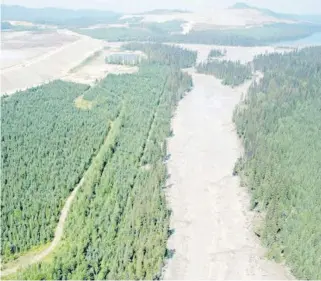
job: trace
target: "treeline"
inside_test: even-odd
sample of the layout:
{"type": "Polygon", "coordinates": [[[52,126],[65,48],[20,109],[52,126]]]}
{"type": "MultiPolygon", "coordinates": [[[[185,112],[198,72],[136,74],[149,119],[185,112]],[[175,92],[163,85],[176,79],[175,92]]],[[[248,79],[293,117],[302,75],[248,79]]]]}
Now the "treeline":
{"type": "Polygon", "coordinates": [[[264,72],[264,77],[262,81],[251,88],[246,99],[237,107],[234,118],[239,136],[242,138],[245,148],[244,156],[235,167],[235,173],[240,173],[243,183],[248,186],[252,193],[252,208],[265,214],[263,227],[258,231],[264,242],[270,249],[269,256],[279,261],[284,258],[298,279],[316,280],[321,278],[321,223],[321,210],[320,206],[321,194],[321,179],[320,175],[321,167],[321,89],[321,47],[314,47],[283,55],[279,54],[263,55],[257,57],[254,62],[255,69],[264,72]]]}
{"type": "Polygon", "coordinates": [[[46,7],[47,8],[29,8],[21,6],[15,5],[9,5],[1,4],[1,12],[2,20],[26,21],[38,24],[56,25],[62,28],[62,27],[73,28],[86,27],[90,25],[102,23],[114,23],[118,21],[121,16],[120,14],[109,11],[94,10],[86,9],[76,9],[78,10],[46,7]]]}
{"type": "Polygon", "coordinates": [[[4,31],[35,31],[40,30],[42,29],[36,26],[29,26],[17,25],[13,25],[8,21],[1,21],[1,30],[4,31]]]}
{"type": "Polygon", "coordinates": [[[114,118],[119,108],[119,100],[117,96],[110,96],[106,102],[111,109],[107,111],[100,108],[90,112],[77,109],[74,105],[75,98],[87,91],[88,86],[58,81],[38,87],[1,99],[1,123],[2,127],[1,144],[1,163],[2,167],[1,188],[1,220],[2,224],[1,231],[1,255],[4,261],[12,258],[17,254],[28,250],[34,246],[44,244],[53,239],[54,230],[57,224],[60,212],[68,195],[80,180],[83,173],[88,167],[92,157],[98,150],[107,132],[106,121],[114,118]]]}
{"type": "Polygon", "coordinates": [[[209,54],[208,57],[208,59],[214,58],[221,57],[225,56],[227,52],[225,48],[223,51],[218,49],[212,49],[209,54]]]}
{"type": "Polygon", "coordinates": [[[129,54],[123,53],[125,54],[113,54],[109,55],[105,58],[105,62],[108,64],[129,65],[137,65],[141,62],[142,58],[141,55],[135,54],[129,54]]]}
{"type": "Polygon", "coordinates": [[[129,24],[129,27],[90,29],[76,29],[75,32],[87,35],[99,39],[110,41],[134,41],[163,42],[184,43],[205,44],[220,45],[243,46],[262,46],[279,42],[295,40],[307,37],[317,32],[321,32],[321,25],[300,23],[296,24],[275,23],[257,27],[245,28],[223,29],[197,30],[193,30],[186,34],[179,34],[180,23],[176,20],[171,22],[159,23],[147,23],[135,23],[129,24]]]}
{"type": "Polygon", "coordinates": [[[143,63],[138,73],[130,75],[109,75],[89,91],[84,92],[84,100],[92,101],[95,106],[88,112],[89,114],[99,109],[107,112],[116,110],[106,102],[111,97],[117,96],[117,105],[119,105],[115,118],[108,125],[110,118],[97,122],[102,128],[111,127],[93,163],[87,171],[84,184],[78,193],[67,219],[63,241],[50,259],[34,265],[10,278],[17,279],[31,279],[35,280],[48,279],[60,280],[65,279],[81,280],[104,279],[159,279],[165,256],[169,223],[169,211],[166,206],[164,190],[166,177],[166,168],[164,162],[166,154],[166,139],[170,134],[170,121],[174,108],[179,100],[192,86],[192,79],[186,74],[182,73],[176,64],[162,64],[153,59],[154,63],[143,63]]]}
{"type": "Polygon", "coordinates": [[[218,45],[250,46],[263,45],[284,41],[300,39],[311,35],[316,32],[321,32],[321,25],[305,24],[306,23],[296,24],[274,23],[276,24],[269,24],[257,27],[228,29],[216,29],[208,30],[192,31],[186,35],[174,35],[168,39],[172,42],[191,43],[213,44],[218,45]]]}
{"type": "Polygon", "coordinates": [[[243,64],[238,61],[234,62],[235,61],[219,60],[215,59],[205,63],[202,63],[197,66],[197,72],[202,73],[213,75],[220,79],[222,79],[222,83],[225,85],[237,86],[245,82],[246,80],[251,78],[252,74],[251,68],[249,64],[243,64]]]}
{"type": "Polygon", "coordinates": [[[169,45],[165,45],[158,43],[151,43],[147,44],[141,43],[130,43],[123,46],[124,50],[138,50],[144,52],[147,56],[147,63],[153,63],[157,62],[163,64],[174,66],[180,68],[186,68],[191,67],[195,64],[197,56],[197,51],[190,51],[186,49],[174,46],[169,45]]]}

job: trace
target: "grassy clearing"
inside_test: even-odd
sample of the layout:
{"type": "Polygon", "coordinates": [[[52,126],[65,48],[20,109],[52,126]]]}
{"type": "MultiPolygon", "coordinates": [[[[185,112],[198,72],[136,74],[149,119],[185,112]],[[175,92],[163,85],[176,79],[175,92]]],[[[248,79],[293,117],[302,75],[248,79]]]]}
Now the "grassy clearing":
{"type": "Polygon", "coordinates": [[[94,102],[93,101],[89,101],[85,99],[84,98],[82,94],[81,96],[77,97],[74,102],[76,107],[77,108],[85,110],[91,110],[94,104],[94,102]]]}

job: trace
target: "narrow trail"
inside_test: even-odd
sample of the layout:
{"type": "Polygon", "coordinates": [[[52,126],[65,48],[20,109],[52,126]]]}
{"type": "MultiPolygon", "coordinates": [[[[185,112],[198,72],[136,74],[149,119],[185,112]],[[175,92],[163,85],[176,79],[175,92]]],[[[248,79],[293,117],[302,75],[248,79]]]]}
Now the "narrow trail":
{"type": "Polygon", "coordinates": [[[264,258],[265,250],[261,247],[258,239],[253,233],[252,228],[254,214],[249,211],[249,196],[246,188],[240,187],[238,177],[231,176],[236,159],[242,154],[242,147],[237,137],[232,119],[233,111],[241,96],[249,88],[250,82],[234,89],[223,85],[215,77],[196,73],[192,70],[194,88],[179,104],[172,125],[174,136],[168,140],[168,151],[171,155],[168,165],[168,170],[170,177],[168,184],[173,186],[167,190],[167,197],[172,213],[170,226],[174,231],[168,242],[168,248],[174,250],[174,255],[168,262],[164,269],[163,278],[169,280],[178,279],[201,280],[229,280],[233,279],[248,280],[280,280],[291,279],[284,267],[264,258]]]}
{"type": "Polygon", "coordinates": [[[37,253],[31,252],[21,256],[16,260],[7,264],[3,265],[4,269],[0,273],[0,277],[7,276],[16,273],[20,269],[26,268],[26,267],[41,261],[49,255],[57,247],[63,236],[63,232],[65,223],[69,212],[71,208],[73,200],[74,200],[78,191],[84,183],[87,174],[91,167],[95,163],[95,159],[100,153],[105,145],[109,143],[110,137],[112,134],[114,121],[110,123],[110,127],[107,136],[106,136],[102,145],[99,151],[96,156],[92,159],[91,164],[86,172],[85,172],[83,177],[68,197],[62,210],[59,219],[54,235],[54,238],[48,247],[37,253]]]}
{"type": "Polygon", "coordinates": [[[40,252],[35,254],[33,253],[26,254],[20,257],[14,261],[14,266],[8,268],[2,271],[1,272],[1,276],[6,276],[17,272],[21,268],[31,265],[38,262],[42,260],[52,252],[56,247],[61,240],[63,235],[63,230],[66,219],[71,206],[77,192],[84,182],[84,177],[81,180],[71,193],[67,199],[63,208],[60,215],[59,221],[56,228],[53,241],[51,242],[49,246],[40,252]]]}

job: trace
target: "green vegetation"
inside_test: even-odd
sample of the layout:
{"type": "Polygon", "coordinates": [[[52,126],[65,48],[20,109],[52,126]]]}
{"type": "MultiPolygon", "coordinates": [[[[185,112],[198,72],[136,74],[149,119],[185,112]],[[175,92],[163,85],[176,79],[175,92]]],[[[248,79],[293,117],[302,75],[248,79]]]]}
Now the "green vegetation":
{"type": "MultiPolygon", "coordinates": [[[[166,154],[166,139],[170,134],[170,120],[178,100],[192,87],[192,79],[178,68],[179,64],[191,66],[195,61],[189,60],[194,53],[187,57],[187,51],[174,47],[165,46],[162,53],[159,45],[150,45],[150,60],[140,65],[140,72],[130,75],[109,75],[94,87],[84,92],[83,99],[93,104],[90,110],[80,110],[74,109],[77,114],[87,114],[87,118],[96,120],[95,125],[101,129],[100,149],[86,173],[83,186],[78,192],[66,222],[64,237],[56,252],[47,260],[32,266],[13,277],[17,279],[76,279],[80,280],[105,279],[154,279],[159,277],[165,256],[169,222],[169,211],[166,207],[163,189],[165,185],[166,169],[164,162],[166,154]],[[164,65],[153,58],[159,54],[166,53],[175,60],[172,65],[168,59],[164,65]],[[173,53],[187,58],[188,63],[184,63],[176,57],[169,55],[173,53]],[[105,118],[97,113],[104,112],[105,118]],[[107,101],[113,101],[112,105],[107,101]]],[[[54,93],[45,93],[43,97],[53,96],[54,100],[68,108],[73,103],[75,95],[67,101],[56,97],[54,93]]],[[[77,116],[68,115],[61,126],[74,127],[73,119],[79,120],[77,116]]],[[[45,102],[37,103],[38,98],[33,100],[32,111],[41,106],[45,102]]],[[[93,130],[80,128],[79,132],[91,134],[93,130]]],[[[39,122],[28,122],[29,126],[39,128],[39,122]]],[[[68,136],[71,141],[78,141],[81,136],[68,136]]],[[[53,109],[52,119],[62,112],[53,109]]],[[[40,188],[43,198],[46,194],[46,188],[40,188]]],[[[24,93],[27,101],[32,94],[24,93]]],[[[46,87],[36,88],[43,93],[46,87]]],[[[46,136],[42,141],[47,142],[51,138],[46,136]]],[[[36,207],[36,211],[43,213],[43,209],[36,207]]],[[[78,167],[81,156],[75,161],[78,167]]],[[[64,150],[63,142],[58,149],[64,150]]],[[[16,150],[24,151],[21,145],[16,150]]],[[[47,111],[42,110],[43,115],[48,115],[47,111]]],[[[72,88],[81,87],[73,84],[72,88]]],[[[12,100],[13,105],[17,102],[12,100]]]]}
{"type": "Polygon", "coordinates": [[[78,29],[74,31],[94,38],[109,41],[121,41],[119,42],[128,41],[164,41],[160,35],[147,28],[137,27],[129,27],[131,28],[123,27],[111,27],[107,28],[87,29],[78,29]]]}
{"type": "Polygon", "coordinates": [[[321,25],[303,24],[284,24],[278,23],[276,24],[271,24],[257,27],[228,29],[217,29],[198,31],[192,31],[186,35],[174,35],[170,37],[168,41],[186,43],[200,43],[205,44],[247,46],[264,45],[289,40],[294,40],[306,37],[321,31],[321,25]]]}
{"type": "Polygon", "coordinates": [[[153,22],[140,22],[141,19],[133,18],[121,20],[121,22],[125,22],[129,24],[129,27],[114,27],[91,29],[76,29],[73,31],[95,38],[110,41],[145,41],[160,42],[164,42],[169,39],[172,33],[177,33],[182,30],[181,25],[183,21],[174,20],[161,23],[153,22]]]}
{"type": "Polygon", "coordinates": [[[106,63],[125,64],[137,64],[141,62],[152,64],[153,63],[158,63],[168,65],[173,67],[182,68],[186,68],[190,67],[194,65],[197,57],[197,52],[188,50],[183,48],[174,47],[169,45],[165,45],[158,43],[129,43],[122,46],[124,51],[142,51],[147,58],[143,58],[136,54],[124,53],[109,55],[106,59],[106,63]]]}
{"type": "Polygon", "coordinates": [[[13,25],[9,22],[5,21],[1,21],[1,31],[31,31],[44,30],[36,26],[17,25],[13,25]]]}
{"type": "Polygon", "coordinates": [[[222,83],[225,85],[237,86],[243,83],[248,79],[252,78],[252,73],[251,68],[249,64],[243,64],[238,61],[237,62],[222,60],[212,60],[206,63],[202,63],[197,66],[197,71],[200,73],[210,74],[215,76],[220,79],[222,79],[222,83]]]}
{"type": "Polygon", "coordinates": [[[260,232],[264,242],[270,249],[269,256],[279,260],[284,258],[298,279],[316,280],[321,278],[321,223],[321,210],[320,206],[321,194],[321,179],[320,175],[321,167],[321,116],[320,112],[321,106],[321,47],[314,47],[283,55],[277,54],[258,56],[254,63],[256,69],[265,73],[262,81],[251,88],[246,99],[236,109],[234,118],[239,136],[242,138],[245,148],[245,152],[243,157],[235,168],[235,172],[241,175],[243,183],[247,185],[252,193],[252,208],[265,214],[265,222],[260,232]]]}
{"type": "Polygon", "coordinates": [[[8,22],[4,21],[1,21],[1,30],[10,30],[14,28],[14,26],[8,22]]]}
{"type": "Polygon", "coordinates": [[[140,23],[130,24],[128,28],[123,27],[117,28],[83,29],[77,29],[75,31],[92,37],[109,41],[141,41],[164,42],[194,43],[201,44],[206,44],[244,46],[249,46],[264,45],[289,40],[294,40],[306,37],[321,31],[321,26],[317,25],[301,23],[293,24],[287,24],[279,23],[266,25],[257,27],[245,28],[223,29],[217,29],[193,31],[187,34],[176,34],[180,27],[179,22],[169,24],[169,23],[142,24],[140,23]]]}
{"type": "Polygon", "coordinates": [[[227,51],[226,50],[222,51],[218,49],[212,49],[209,54],[208,57],[208,59],[217,58],[217,57],[221,57],[225,56],[227,51]]]}
{"type": "Polygon", "coordinates": [[[54,8],[30,8],[14,5],[15,6],[1,4],[1,14],[2,20],[7,20],[26,21],[35,23],[40,24],[48,24],[57,25],[61,27],[84,27],[95,24],[101,23],[105,23],[116,22],[120,16],[120,14],[108,11],[92,10],[77,10],[54,8]]]}
{"type": "MultiPolygon", "coordinates": [[[[105,103],[113,109],[107,112],[100,107],[90,112],[77,109],[74,105],[74,100],[86,91],[88,87],[81,85],[59,81],[55,81],[46,85],[28,90],[2,99],[1,104],[1,161],[2,169],[1,186],[2,192],[1,223],[2,221],[1,234],[2,239],[1,248],[1,256],[6,260],[37,245],[44,244],[51,240],[63,205],[68,195],[79,181],[83,173],[88,167],[93,156],[98,150],[108,129],[104,124],[113,119],[118,111],[118,98],[111,95],[106,98],[105,103]]],[[[89,89],[88,94],[96,90],[89,89]]]]}
{"type": "Polygon", "coordinates": [[[197,56],[197,52],[185,49],[157,43],[152,44],[134,43],[130,43],[123,46],[124,50],[138,50],[144,52],[147,56],[147,61],[150,63],[159,63],[174,66],[180,68],[187,68],[193,66],[196,60],[197,56]]]}
{"type": "Polygon", "coordinates": [[[142,58],[141,55],[137,54],[127,53],[116,53],[118,54],[113,54],[109,55],[105,58],[105,62],[109,64],[130,65],[137,65],[141,62],[142,58]]]}

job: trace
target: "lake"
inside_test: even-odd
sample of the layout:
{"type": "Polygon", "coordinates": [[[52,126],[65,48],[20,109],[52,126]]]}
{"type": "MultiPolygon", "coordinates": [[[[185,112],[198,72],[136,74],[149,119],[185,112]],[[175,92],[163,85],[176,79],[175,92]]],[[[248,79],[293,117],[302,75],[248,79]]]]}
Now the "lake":
{"type": "Polygon", "coordinates": [[[274,46],[285,46],[298,47],[302,47],[316,45],[321,45],[321,32],[317,32],[309,36],[298,40],[288,41],[284,41],[274,44],[274,46]]]}

